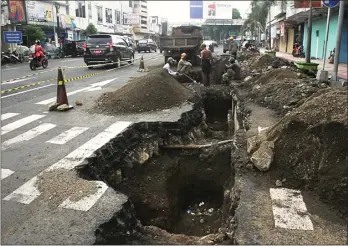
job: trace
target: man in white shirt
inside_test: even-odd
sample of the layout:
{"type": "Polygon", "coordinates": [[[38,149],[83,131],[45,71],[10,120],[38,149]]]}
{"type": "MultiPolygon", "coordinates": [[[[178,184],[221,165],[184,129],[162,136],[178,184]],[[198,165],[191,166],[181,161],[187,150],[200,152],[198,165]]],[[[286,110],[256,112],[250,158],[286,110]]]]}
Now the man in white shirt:
{"type": "Polygon", "coordinates": [[[170,56],[167,60],[167,63],[163,66],[163,70],[164,68],[170,75],[177,76],[178,74],[179,73],[172,71],[174,70],[171,70],[170,66],[173,65],[177,64],[176,63],[176,61],[171,57],[170,56]]]}

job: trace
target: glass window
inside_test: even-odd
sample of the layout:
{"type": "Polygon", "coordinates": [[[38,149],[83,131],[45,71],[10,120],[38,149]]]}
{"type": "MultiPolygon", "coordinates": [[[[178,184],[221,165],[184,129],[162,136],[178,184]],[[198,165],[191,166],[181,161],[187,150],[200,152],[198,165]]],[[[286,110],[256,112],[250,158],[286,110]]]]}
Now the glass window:
{"type": "Polygon", "coordinates": [[[94,36],[88,37],[87,42],[88,45],[105,45],[111,42],[111,36],[107,35],[97,35],[99,36],[94,36]]]}
{"type": "Polygon", "coordinates": [[[97,6],[97,14],[98,22],[103,22],[103,16],[102,7],[101,6],[97,6]]]}
{"type": "Polygon", "coordinates": [[[112,20],[112,9],[106,8],[105,9],[106,23],[113,23],[112,20]]]}
{"type": "Polygon", "coordinates": [[[121,24],[121,12],[119,10],[115,10],[115,16],[116,24],[121,24]]]}

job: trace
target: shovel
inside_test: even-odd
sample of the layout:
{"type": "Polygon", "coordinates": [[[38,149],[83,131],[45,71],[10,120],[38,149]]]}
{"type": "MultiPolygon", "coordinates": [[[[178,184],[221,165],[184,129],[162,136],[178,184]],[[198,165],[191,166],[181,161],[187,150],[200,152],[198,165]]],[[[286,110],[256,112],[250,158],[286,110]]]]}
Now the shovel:
{"type": "Polygon", "coordinates": [[[184,73],[183,74],[183,75],[190,79],[192,82],[196,84],[197,82],[198,81],[194,80],[190,77],[184,73]]]}

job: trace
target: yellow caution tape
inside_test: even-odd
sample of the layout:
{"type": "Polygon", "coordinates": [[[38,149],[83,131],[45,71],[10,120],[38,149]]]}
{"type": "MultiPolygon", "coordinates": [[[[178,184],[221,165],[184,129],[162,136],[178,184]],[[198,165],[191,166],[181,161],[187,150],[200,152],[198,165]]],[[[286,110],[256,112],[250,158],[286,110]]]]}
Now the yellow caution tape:
{"type": "Polygon", "coordinates": [[[34,86],[40,85],[44,83],[52,81],[57,79],[58,78],[53,78],[48,80],[33,83],[31,84],[24,85],[12,88],[6,90],[2,90],[1,93],[2,94],[8,93],[10,92],[14,92],[18,90],[23,89],[34,86]]]}

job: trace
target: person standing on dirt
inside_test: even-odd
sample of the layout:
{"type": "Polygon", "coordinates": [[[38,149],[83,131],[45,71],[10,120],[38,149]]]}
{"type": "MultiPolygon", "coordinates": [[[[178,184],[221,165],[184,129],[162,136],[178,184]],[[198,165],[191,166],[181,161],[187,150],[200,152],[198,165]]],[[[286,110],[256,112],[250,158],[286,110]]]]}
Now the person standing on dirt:
{"type": "Polygon", "coordinates": [[[230,37],[230,41],[229,46],[230,55],[234,57],[235,58],[237,57],[238,45],[234,40],[233,37],[230,37]]]}
{"type": "Polygon", "coordinates": [[[201,63],[203,82],[204,86],[209,86],[210,84],[211,62],[212,64],[212,53],[211,51],[207,49],[206,44],[202,44],[201,49],[202,47],[201,56],[201,63]]]}
{"type": "Polygon", "coordinates": [[[178,73],[182,73],[186,74],[192,71],[192,64],[186,60],[187,58],[187,57],[186,53],[182,53],[181,56],[181,58],[179,62],[177,67],[177,71],[178,73]]]}

